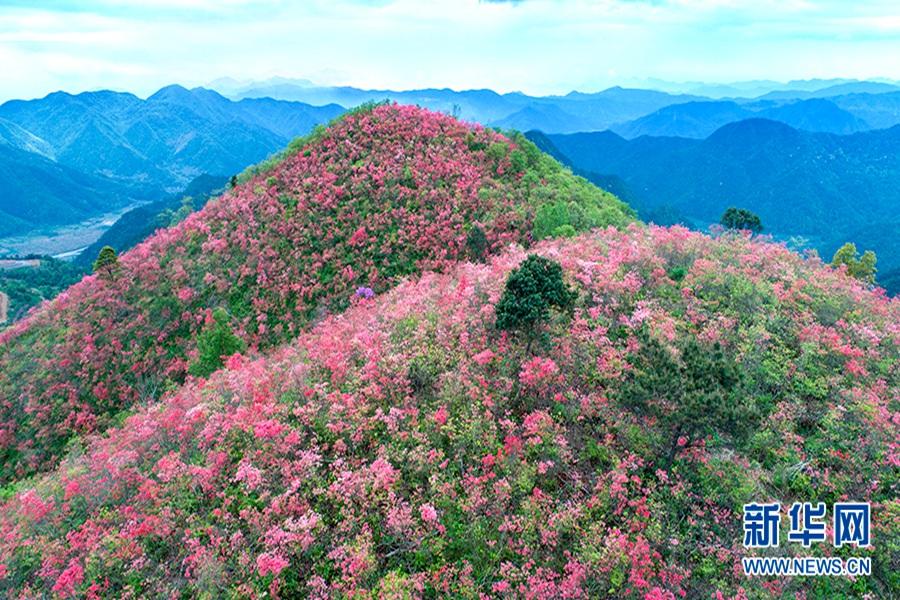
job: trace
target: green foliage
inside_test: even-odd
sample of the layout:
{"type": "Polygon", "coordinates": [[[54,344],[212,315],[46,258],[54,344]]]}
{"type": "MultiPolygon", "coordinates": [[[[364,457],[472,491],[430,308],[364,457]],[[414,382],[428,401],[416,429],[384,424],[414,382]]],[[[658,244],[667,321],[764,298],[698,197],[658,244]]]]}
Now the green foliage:
{"type": "Polygon", "coordinates": [[[186,218],[195,210],[193,197],[185,196],[181,201],[181,205],[176,209],[166,209],[157,215],[157,222],[158,226],[163,228],[175,226],[186,218]]]}
{"type": "Polygon", "coordinates": [[[733,438],[742,438],[756,414],[755,408],[741,392],[741,372],[733,360],[726,356],[719,344],[703,345],[692,337],[680,343],[677,356],[654,338],[644,335],[640,349],[633,358],[634,370],[621,392],[623,404],[639,415],[652,417],[661,427],[665,445],[659,452],[665,452],[666,469],[670,466],[679,448],[700,440],[715,433],[725,434],[733,438]]]}
{"type": "Polygon", "coordinates": [[[489,242],[483,229],[478,225],[474,225],[468,230],[466,241],[466,248],[469,259],[478,262],[484,262],[489,246],[489,242]]]}
{"type": "Polygon", "coordinates": [[[110,246],[104,246],[100,251],[97,258],[93,264],[93,269],[95,273],[105,276],[112,276],[118,265],[118,256],[115,250],[110,246]]]}
{"type": "Polygon", "coordinates": [[[78,281],[84,274],[81,268],[68,262],[48,257],[41,257],[39,267],[25,267],[0,271],[0,290],[9,297],[9,322],[13,322],[24,316],[30,308],[45,300],[52,299],[64,289],[78,281]]]}
{"type": "Polygon", "coordinates": [[[723,214],[720,221],[721,225],[730,230],[748,230],[755,234],[759,233],[763,230],[763,226],[759,217],[752,212],[746,209],[733,207],[729,207],[723,214]]]}
{"type": "Polygon", "coordinates": [[[502,296],[496,306],[496,325],[498,329],[508,331],[520,331],[531,334],[543,322],[547,321],[551,307],[566,311],[572,304],[576,295],[566,286],[562,276],[562,268],[559,263],[536,255],[529,255],[521,265],[510,273],[502,296]]]}
{"type": "Polygon", "coordinates": [[[848,274],[857,279],[866,283],[871,284],[875,283],[875,276],[877,271],[876,266],[877,258],[874,252],[870,250],[865,251],[860,258],[855,244],[848,242],[839,248],[833,257],[831,265],[835,267],[846,266],[848,274]]]}
{"type": "Polygon", "coordinates": [[[223,358],[245,349],[245,344],[233,332],[230,326],[228,313],[222,308],[218,308],[213,311],[212,322],[199,334],[197,342],[198,355],[195,362],[191,364],[189,371],[193,376],[205,377],[217,370],[223,365],[223,358]]]}
{"type": "Polygon", "coordinates": [[[508,135],[517,148],[508,154],[512,172],[520,173],[523,180],[531,186],[531,203],[536,207],[532,230],[533,238],[537,240],[554,237],[561,237],[595,228],[611,226],[622,227],[635,220],[636,214],[633,209],[613,195],[597,187],[582,177],[575,175],[551,156],[547,155],[523,135],[517,132],[509,132],[508,135]]]}

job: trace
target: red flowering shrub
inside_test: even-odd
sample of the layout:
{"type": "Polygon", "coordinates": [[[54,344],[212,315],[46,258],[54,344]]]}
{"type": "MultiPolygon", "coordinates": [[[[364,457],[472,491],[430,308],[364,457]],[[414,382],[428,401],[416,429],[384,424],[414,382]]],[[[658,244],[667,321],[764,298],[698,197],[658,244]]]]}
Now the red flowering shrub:
{"type": "Polygon", "coordinates": [[[153,400],[184,379],[189,365],[203,376],[221,364],[221,356],[207,355],[223,343],[197,345],[205,325],[215,319],[224,336],[237,336],[228,346],[264,349],[292,338],[310,321],[349,305],[354,294],[362,299],[387,289],[402,278],[426,270],[443,270],[467,253],[467,231],[478,226],[488,254],[512,241],[528,244],[534,212],[547,202],[574,202],[605,216],[603,224],[626,224],[633,214],[626,205],[563,169],[520,136],[511,141],[495,132],[417,108],[385,105],[355,112],[303,143],[294,144],[283,160],[249,172],[248,180],[170,230],[165,230],[119,258],[114,274],[90,276],[0,336],[0,479],[8,481],[53,464],[73,435],[104,430],[122,409],[153,400]]]}
{"type": "MultiPolygon", "coordinates": [[[[207,380],[191,381],[163,400],[144,407],[64,460],[55,471],[18,486],[0,508],[0,589],[6,598],[30,598],[71,594],[89,597],[395,597],[652,598],[889,597],[896,593],[900,512],[897,493],[900,373],[900,305],[831,268],[760,240],[731,236],[715,239],[678,228],[633,227],[539,244],[529,251],[558,262],[577,298],[571,314],[551,321],[532,354],[523,340],[496,329],[494,310],[509,272],[526,257],[516,247],[484,264],[461,264],[443,274],[429,273],[329,318],[266,358],[233,357],[207,380]],[[740,506],[772,498],[782,502],[851,499],[873,503],[873,548],[852,553],[872,557],[874,573],[868,578],[747,579],[736,570],[743,555],[740,506]],[[671,461],[656,449],[672,432],[654,413],[637,410],[621,396],[649,336],[675,355],[690,340],[715,345],[743,371],[742,390],[756,409],[757,426],[747,440],[702,432],[677,444],[671,461]]],[[[823,544],[782,550],[807,554],[845,553],[823,544]]]]}

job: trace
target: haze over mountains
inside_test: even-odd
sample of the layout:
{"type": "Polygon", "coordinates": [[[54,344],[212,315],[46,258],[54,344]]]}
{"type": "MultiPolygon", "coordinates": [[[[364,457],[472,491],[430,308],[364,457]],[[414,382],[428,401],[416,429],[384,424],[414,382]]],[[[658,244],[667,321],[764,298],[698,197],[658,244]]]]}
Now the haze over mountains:
{"type": "Polygon", "coordinates": [[[168,198],[201,174],[228,178],[284,147],[289,140],[363,102],[385,100],[418,105],[498,128],[545,132],[564,160],[646,212],[669,208],[699,225],[716,221],[724,207],[735,204],[757,211],[771,234],[808,236],[824,255],[848,239],[877,251],[882,272],[900,266],[900,255],[893,241],[900,198],[897,189],[898,168],[900,109],[900,88],[892,83],[839,80],[778,83],[750,82],[729,87],[658,84],[667,91],[615,87],[600,92],[541,97],[484,90],[455,91],[447,89],[400,91],[318,86],[305,80],[276,79],[261,83],[211,82],[218,90],[169,86],[143,100],[131,94],[105,91],[71,95],[60,91],[37,100],[8,102],[0,106],[0,173],[22,173],[0,198],[0,236],[22,234],[43,226],[78,222],[124,206],[168,198]]]}

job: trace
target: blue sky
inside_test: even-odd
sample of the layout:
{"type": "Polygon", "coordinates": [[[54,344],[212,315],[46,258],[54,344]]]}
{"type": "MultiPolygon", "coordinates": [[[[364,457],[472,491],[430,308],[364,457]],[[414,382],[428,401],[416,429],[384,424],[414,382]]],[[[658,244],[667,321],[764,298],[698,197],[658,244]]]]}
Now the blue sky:
{"type": "Polygon", "coordinates": [[[259,80],[274,76],[307,78],[319,83],[402,89],[431,86],[524,91],[539,94],[597,90],[616,84],[635,84],[644,78],[717,82],[757,79],[854,78],[900,78],[900,3],[895,0],[525,0],[315,0],[290,2],[286,0],[60,0],[52,1],[0,0],[0,99],[37,97],[58,89],[74,92],[102,88],[132,91],[143,96],[168,83],[199,85],[224,76],[259,80]]]}

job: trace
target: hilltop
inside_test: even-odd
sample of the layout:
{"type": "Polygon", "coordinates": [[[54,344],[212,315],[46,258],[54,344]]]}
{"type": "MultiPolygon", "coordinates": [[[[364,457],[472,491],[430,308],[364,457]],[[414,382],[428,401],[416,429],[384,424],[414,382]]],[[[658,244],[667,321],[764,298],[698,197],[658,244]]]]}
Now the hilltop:
{"type": "Polygon", "coordinates": [[[421,109],[384,105],[360,109],[292,144],[283,154],[244,174],[237,186],[172,228],[161,231],[119,258],[117,264],[85,279],[0,335],[0,420],[2,424],[2,480],[10,481],[54,465],[74,436],[103,431],[132,406],[151,402],[182,382],[198,359],[198,334],[214,323],[219,308],[223,326],[249,350],[264,350],[294,337],[310,323],[348,306],[355,293],[378,293],[423,270],[443,270],[463,257],[481,259],[513,242],[529,245],[532,239],[610,225],[624,226],[634,218],[631,209],[612,196],[573,175],[520,136],[510,139],[493,131],[421,109]]]}
{"type": "MultiPolygon", "coordinates": [[[[571,240],[544,241],[530,251],[560,264],[576,299],[570,312],[554,313],[533,342],[497,329],[497,307],[507,278],[528,253],[516,245],[483,264],[460,263],[370,298],[366,295],[265,359],[232,355],[223,371],[175,390],[161,402],[149,404],[63,462],[55,472],[18,487],[0,511],[0,586],[9,597],[96,595],[104,597],[404,597],[645,598],[891,597],[900,587],[897,577],[897,394],[900,389],[900,303],[872,293],[841,273],[769,243],[734,235],[713,238],[684,230],[633,225],[623,232],[609,227],[571,240]],[[791,554],[871,556],[872,577],[769,579],[738,576],[742,548],[741,504],[773,498],[782,501],[872,501],[873,549],[781,546],[791,554]],[[704,392],[704,410],[685,422],[681,395],[704,392]]],[[[374,128],[369,116],[355,125],[374,128]]]]}

